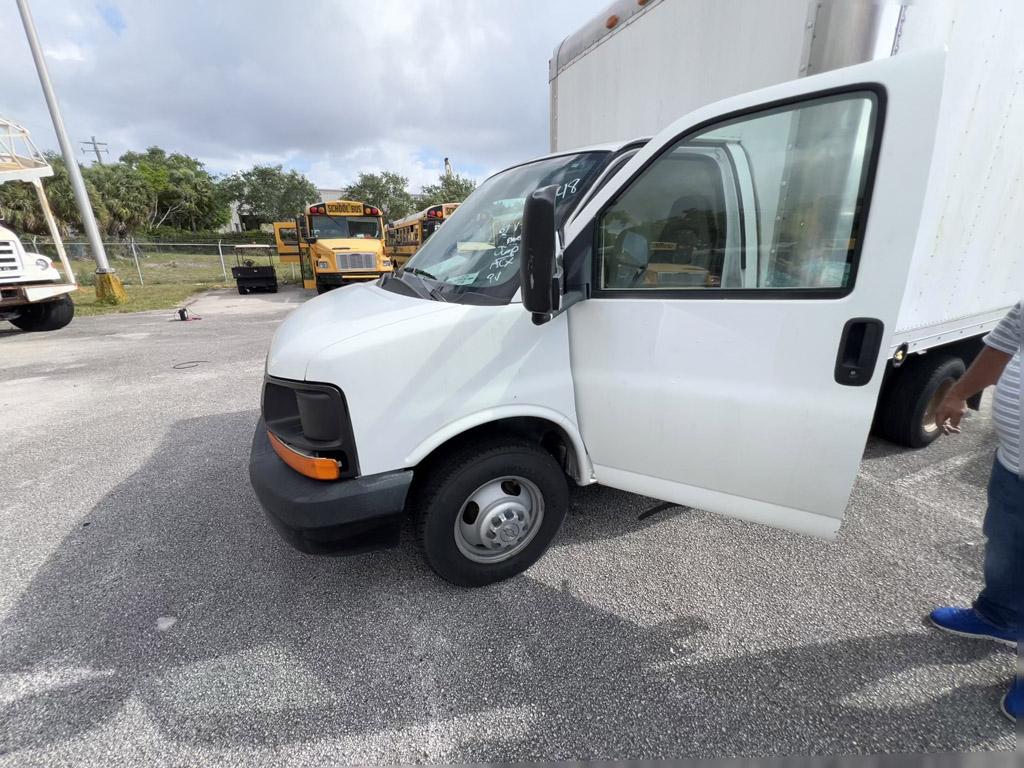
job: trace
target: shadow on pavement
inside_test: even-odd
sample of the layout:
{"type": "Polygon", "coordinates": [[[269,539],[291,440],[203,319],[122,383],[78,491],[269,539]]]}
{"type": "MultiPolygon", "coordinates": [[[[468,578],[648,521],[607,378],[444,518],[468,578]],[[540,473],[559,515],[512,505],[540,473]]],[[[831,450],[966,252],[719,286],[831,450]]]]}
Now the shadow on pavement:
{"type": "MultiPolygon", "coordinates": [[[[702,616],[681,616],[665,624],[643,627],[526,576],[482,590],[462,591],[441,583],[425,569],[408,540],[397,550],[343,559],[307,557],[291,550],[269,529],[248,486],[246,464],[255,411],[178,422],[146,465],[107,495],[34,577],[0,628],[0,675],[25,681],[28,692],[0,708],[0,753],[61,743],[110,722],[130,701],[140,704],[164,739],[213,747],[270,746],[415,728],[466,716],[477,721],[444,757],[458,761],[548,758],[761,755],[813,752],[968,750],[1007,728],[996,713],[997,687],[967,686],[925,702],[893,701],[882,708],[857,704],[857,694],[929,666],[967,664],[994,652],[990,647],[933,636],[886,634],[844,642],[781,649],[710,659],[700,653],[709,624],[702,616]],[[969,733],[950,726],[957,710],[992,707],[992,721],[969,733]]],[[[570,542],[617,535],[632,526],[648,501],[623,494],[623,506],[632,505],[624,522],[581,519],[565,529],[570,542]]],[[[587,488],[573,503],[586,507],[587,494],[610,492],[587,488]]]]}

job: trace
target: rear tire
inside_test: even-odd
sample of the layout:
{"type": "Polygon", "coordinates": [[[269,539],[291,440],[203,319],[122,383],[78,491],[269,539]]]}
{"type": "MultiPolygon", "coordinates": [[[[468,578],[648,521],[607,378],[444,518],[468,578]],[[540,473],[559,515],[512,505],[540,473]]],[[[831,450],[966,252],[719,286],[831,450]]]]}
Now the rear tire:
{"type": "Polygon", "coordinates": [[[240,285],[237,288],[237,290],[240,295],[244,295],[248,294],[248,289],[240,285]]]}
{"type": "Polygon", "coordinates": [[[950,386],[963,375],[965,368],[962,359],[946,354],[934,353],[909,360],[893,372],[895,378],[887,389],[880,404],[876,430],[879,435],[895,443],[913,448],[924,448],[940,436],[942,430],[934,425],[934,411],[950,386]]]}
{"type": "Polygon", "coordinates": [[[429,565],[441,578],[457,586],[476,587],[506,579],[525,571],[541,557],[559,530],[568,508],[568,485],[566,476],[556,460],[539,445],[514,438],[505,438],[486,443],[469,445],[425,467],[425,481],[416,494],[414,504],[417,517],[418,540],[429,565]]]}
{"type": "Polygon", "coordinates": [[[22,309],[18,316],[9,321],[24,332],[42,332],[58,330],[68,325],[74,317],[74,304],[69,295],[65,294],[54,300],[42,303],[28,305],[22,309]]]}

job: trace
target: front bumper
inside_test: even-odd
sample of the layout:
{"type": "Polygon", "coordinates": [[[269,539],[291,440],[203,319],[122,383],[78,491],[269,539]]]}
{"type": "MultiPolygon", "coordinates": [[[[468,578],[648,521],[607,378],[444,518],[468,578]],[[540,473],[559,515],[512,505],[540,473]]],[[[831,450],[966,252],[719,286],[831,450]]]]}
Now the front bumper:
{"type": "Polygon", "coordinates": [[[354,282],[360,282],[373,281],[378,279],[389,270],[384,271],[364,272],[318,272],[316,275],[316,282],[325,286],[339,287],[354,282]]]}
{"type": "Polygon", "coordinates": [[[67,283],[45,284],[20,284],[15,282],[7,283],[0,282],[0,305],[5,306],[40,302],[54,299],[64,294],[71,293],[77,290],[77,285],[67,283]]]}
{"type": "Polygon", "coordinates": [[[301,551],[313,554],[344,554],[397,545],[407,497],[413,474],[409,469],[330,482],[309,479],[284,464],[271,447],[264,421],[259,419],[252,443],[249,468],[251,484],[271,522],[284,539],[301,551]]]}

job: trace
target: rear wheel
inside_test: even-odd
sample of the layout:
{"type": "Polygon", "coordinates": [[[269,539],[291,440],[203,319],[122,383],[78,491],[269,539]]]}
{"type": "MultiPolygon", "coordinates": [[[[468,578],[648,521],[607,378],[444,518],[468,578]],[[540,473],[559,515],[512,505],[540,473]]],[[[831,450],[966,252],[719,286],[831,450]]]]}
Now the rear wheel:
{"type": "Polygon", "coordinates": [[[25,332],[41,332],[57,330],[64,327],[70,323],[74,315],[74,304],[69,295],[65,294],[54,300],[46,302],[28,305],[22,308],[18,316],[9,321],[14,325],[25,332]]]}
{"type": "Polygon", "coordinates": [[[934,424],[935,412],[944,397],[955,382],[965,371],[964,363],[960,358],[940,353],[934,353],[909,360],[899,369],[894,372],[896,378],[883,396],[878,415],[877,432],[890,441],[913,448],[926,447],[941,434],[941,429],[934,424]]]}
{"type": "Polygon", "coordinates": [[[526,570],[540,558],[560,528],[568,506],[568,486],[566,476],[554,458],[539,445],[509,437],[482,445],[471,445],[425,468],[430,473],[417,495],[418,539],[429,565],[441,578],[460,586],[481,586],[511,577],[526,570]]]}
{"type": "Polygon", "coordinates": [[[241,285],[238,285],[237,290],[240,295],[245,295],[249,293],[248,288],[245,287],[241,285]]]}

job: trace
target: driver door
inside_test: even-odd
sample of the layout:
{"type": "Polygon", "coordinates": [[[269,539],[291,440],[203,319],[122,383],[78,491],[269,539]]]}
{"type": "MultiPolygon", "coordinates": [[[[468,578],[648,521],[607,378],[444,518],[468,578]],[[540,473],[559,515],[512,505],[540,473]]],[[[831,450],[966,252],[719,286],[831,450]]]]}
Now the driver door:
{"type": "Polygon", "coordinates": [[[589,282],[588,298],[569,307],[570,352],[579,424],[598,483],[735,517],[828,537],[838,531],[867,437],[906,280],[927,181],[943,77],[944,55],[928,53],[899,56],[788,83],[720,102],[682,118],[650,142],[568,223],[564,257],[567,269],[578,259],[589,282]]]}

